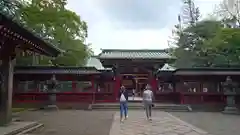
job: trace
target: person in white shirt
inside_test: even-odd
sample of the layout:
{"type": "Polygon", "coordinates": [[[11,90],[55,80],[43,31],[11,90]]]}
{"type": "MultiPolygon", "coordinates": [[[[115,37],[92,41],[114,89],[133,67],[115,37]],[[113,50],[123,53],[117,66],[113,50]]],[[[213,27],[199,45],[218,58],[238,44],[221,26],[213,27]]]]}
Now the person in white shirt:
{"type": "Polygon", "coordinates": [[[127,106],[128,98],[128,94],[124,86],[121,86],[120,93],[119,92],[120,107],[120,118],[121,122],[124,120],[123,117],[124,114],[126,120],[128,117],[128,104],[127,106]]]}
{"type": "Polygon", "coordinates": [[[154,96],[152,91],[150,85],[147,85],[143,93],[143,102],[146,114],[146,116],[148,120],[152,120],[151,115],[152,117],[152,113],[153,101],[154,96]]]}

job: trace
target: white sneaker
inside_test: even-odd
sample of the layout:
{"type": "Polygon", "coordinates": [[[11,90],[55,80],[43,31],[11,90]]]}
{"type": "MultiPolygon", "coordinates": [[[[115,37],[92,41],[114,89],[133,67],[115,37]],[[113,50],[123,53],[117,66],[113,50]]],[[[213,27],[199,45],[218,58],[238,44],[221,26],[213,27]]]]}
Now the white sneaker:
{"type": "Polygon", "coordinates": [[[124,120],[122,117],[120,120],[121,124],[124,120]]]}

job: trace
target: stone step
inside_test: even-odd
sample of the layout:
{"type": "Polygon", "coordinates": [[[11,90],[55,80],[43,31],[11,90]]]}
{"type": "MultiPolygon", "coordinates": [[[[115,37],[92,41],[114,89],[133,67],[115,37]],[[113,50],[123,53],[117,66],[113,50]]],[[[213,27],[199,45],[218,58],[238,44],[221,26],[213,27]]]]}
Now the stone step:
{"type": "MultiPolygon", "coordinates": [[[[187,112],[192,111],[191,107],[187,105],[182,105],[166,104],[155,104],[155,107],[152,109],[157,110],[168,111],[172,111],[177,112],[175,111],[183,112],[187,112]]],[[[119,105],[118,103],[112,104],[108,103],[110,104],[104,103],[106,104],[92,104],[90,108],[94,110],[119,110],[119,105]]],[[[144,109],[143,105],[140,103],[129,103],[128,106],[129,110],[139,110],[144,109]]]]}
{"type": "Polygon", "coordinates": [[[3,135],[23,135],[27,133],[32,132],[32,131],[37,129],[43,126],[44,125],[36,122],[12,122],[12,123],[5,127],[0,127],[0,134],[3,135]]]}
{"type": "Polygon", "coordinates": [[[44,125],[39,123],[38,124],[32,127],[22,131],[23,132],[21,132],[15,135],[33,135],[31,133],[41,128],[43,128],[44,125]]]}

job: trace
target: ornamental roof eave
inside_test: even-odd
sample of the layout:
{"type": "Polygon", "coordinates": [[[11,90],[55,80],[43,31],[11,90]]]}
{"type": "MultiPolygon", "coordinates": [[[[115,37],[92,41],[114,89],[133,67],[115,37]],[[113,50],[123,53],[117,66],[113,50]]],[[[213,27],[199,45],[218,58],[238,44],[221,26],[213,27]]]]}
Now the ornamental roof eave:
{"type": "MultiPolygon", "coordinates": [[[[49,40],[47,42],[46,40],[48,39],[44,39],[43,40],[44,36],[36,33],[32,30],[29,29],[29,28],[19,21],[18,21],[15,19],[14,19],[2,11],[0,9],[0,25],[4,26],[2,28],[5,26],[9,29],[13,31],[10,32],[16,32],[20,34],[18,35],[21,35],[26,38],[32,38],[27,40],[31,41],[36,44],[43,49],[41,50],[44,55],[56,57],[57,56],[64,51],[62,50],[56,46],[52,44],[49,40]]],[[[30,50],[33,51],[37,52],[40,50],[36,50],[39,49],[33,46],[31,47],[34,48],[34,49],[30,50]]]]}
{"type": "Polygon", "coordinates": [[[100,72],[95,68],[93,67],[67,67],[45,66],[16,66],[14,70],[14,74],[40,74],[64,74],[62,75],[67,74],[77,75],[86,74],[98,74],[102,73],[100,72]]]}

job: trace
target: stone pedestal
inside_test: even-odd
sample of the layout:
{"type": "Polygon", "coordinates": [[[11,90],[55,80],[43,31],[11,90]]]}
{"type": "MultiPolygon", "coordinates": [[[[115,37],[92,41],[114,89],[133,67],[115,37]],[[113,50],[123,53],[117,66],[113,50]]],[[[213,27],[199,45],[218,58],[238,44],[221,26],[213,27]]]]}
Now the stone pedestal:
{"type": "Polygon", "coordinates": [[[49,97],[49,104],[44,108],[47,110],[59,110],[57,105],[56,104],[56,93],[55,95],[56,89],[54,89],[51,91],[55,94],[50,94],[49,97]]]}
{"type": "Polygon", "coordinates": [[[226,107],[225,107],[223,112],[221,113],[228,114],[240,114],[239,109],[236,107],[235,102],[235,97],[236,93],[234,92],[226,92],[228,93],[224,93],[227,97],[227,103],[226,107]]]}
{"type": "Polygon", "coordinates": [[[237,107],[231,106],[227,106],[223,109],[225,110],[221,113],[228,114],[240,114],[239,109],[237,107]]]}
{"type": "Polygon", "coordinates": [[[52,94],[49,95],[49,105],[55,105],[56,103],[56,96],[55,92],[56,94],[56,89],[51,90],[52,94]]]}
{"type": "Polygon", "coordinates": [[[43,109],[52,110],[59,110],[56,104],[56,91],[57,93],[56,88],[57,82],[54,74],[52,78],[50,81],[50,84],[51,86],[52,87],[48,88],[50,93],[51,93],[49,96],[49,100],[48,105],[43,109]]]}
{"type": "Polygon", "coordinates": [[[6,125],[10,123],[12,119],[12,96],[13,78],[13,66],[12,61],[10,58],[2,61],[2,64],[0,68],[1,78],[0,96],[0,126],[2,126],[6,125]]]}

